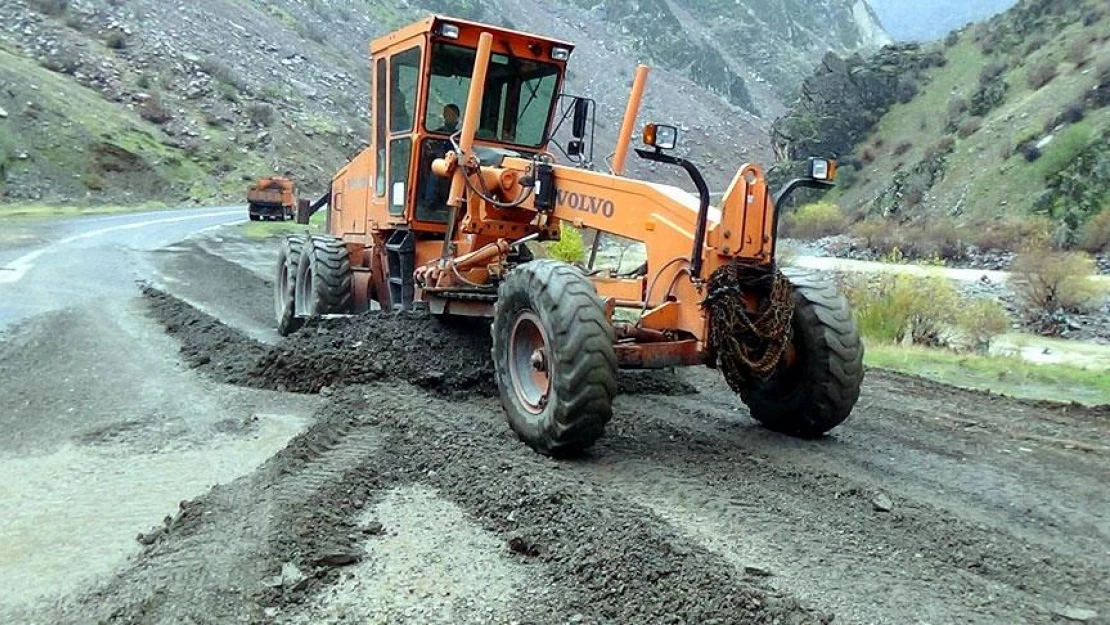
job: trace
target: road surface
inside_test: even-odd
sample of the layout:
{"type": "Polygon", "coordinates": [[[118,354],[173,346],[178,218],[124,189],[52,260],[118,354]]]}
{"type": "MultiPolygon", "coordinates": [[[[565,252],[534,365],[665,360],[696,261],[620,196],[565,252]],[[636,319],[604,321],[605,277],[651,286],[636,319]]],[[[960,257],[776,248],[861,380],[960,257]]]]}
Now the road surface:
{"type": "Polygon", "coordinates": [[[60,232],[53,245],[82,250],[97,266],[76,265],[24,248],[3,258],[23,274],[0,294],[35,293],[11,311],[0,353],[0,569],[0,622],[264,623],[830,623],[1106,623],[1110,612],[1110,414],[1106,409],[1017,401],[870,370],[853,418],[821,441],[798,441],[762,430],[715,372],[702,368],[625,377],[606,436],[584,460],[554,461],[529,452],[508,430],[488,370],[489,345],[480,329],[383,318],[328,321],[280,341],[270,335],[269,273],[277,242],[245,239],[222,227],[178,240],[213,223],[196,220],[138,226],[56,243],[95,229],[60,232]],[[169,294],[139,295],[134,279],[147,278],[169,294]],[[71,295],[70,274],[93,282],[71,295]]]}

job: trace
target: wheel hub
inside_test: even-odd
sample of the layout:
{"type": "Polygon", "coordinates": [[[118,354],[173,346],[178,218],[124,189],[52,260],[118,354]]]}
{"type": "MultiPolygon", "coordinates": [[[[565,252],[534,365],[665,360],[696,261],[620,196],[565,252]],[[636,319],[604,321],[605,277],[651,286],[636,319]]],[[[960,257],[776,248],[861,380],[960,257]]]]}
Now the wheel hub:
{"type": "Polygon", "coordinates": [[[534,414],[540,414],[548,404],[551,388],[551,377],[549,351],[549,340],[540,320],[532,311],[524,311],[518,316],[510,333],[509,350],[509,367],[513,391],[517,398],[526,410],[534,414]]]}

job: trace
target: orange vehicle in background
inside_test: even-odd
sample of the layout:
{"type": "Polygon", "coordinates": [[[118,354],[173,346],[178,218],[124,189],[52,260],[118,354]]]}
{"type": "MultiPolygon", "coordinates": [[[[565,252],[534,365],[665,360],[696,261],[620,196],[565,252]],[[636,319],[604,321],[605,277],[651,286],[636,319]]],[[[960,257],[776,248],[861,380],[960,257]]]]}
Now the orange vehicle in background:
{"type": "Polygon", "coordinates": [[[249,216],[252,221],[267,220],[283,220],[295,218],[299,203],[307,204],[307,200],[297,200],[296,184],[288,174],[284,176],[273,176],[262,178],[248,189],[247,195],[249,216]]]}

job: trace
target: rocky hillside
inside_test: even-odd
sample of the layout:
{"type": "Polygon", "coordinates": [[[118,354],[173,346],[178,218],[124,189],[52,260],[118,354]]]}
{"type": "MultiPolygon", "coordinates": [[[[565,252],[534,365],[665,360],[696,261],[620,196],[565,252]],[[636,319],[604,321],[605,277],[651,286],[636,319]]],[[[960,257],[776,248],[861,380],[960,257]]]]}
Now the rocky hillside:
{"type": "Polygon", "coordinates": [[[477,18],[576,41],[569,89],[598,99],[599,161],[611,147],[636,61],[655,64],[643,117],[679,123],[690,155],[708,165],[715,188],[725,184],[739,161],[770,159],[767,122],[784,109],[782,103],[825,52],[876,48],[888,39],[862,0],[777,0],[769,4],[752,0],[468,0],[460,3],[441,0],[205,0],[170,4],[157,0],[0,0],[0,197],[0,201],[132,202],[151,199],[173,204],[240,199],[246,180],[268,172],[291,170],[315,192],[323,190],[332,171],[364,145],[367,128],[368,61],[365,48],[369,39],[435,11],[477,18]]]}
{"type": "Polygon", "coordinates": [[[837,153],[844,159],[841,188],[831,195],[852,221],[866,220],[856,231],[870,238],[886,236],[891,228],[900,228],[904,246],[944,255],[957,253],[969,244],[995,248],[1017,248],[1039,233],[1048,235],[1059,245],[1099,249],[1110,243],[1110,83],[1110,11],[1103,0],[1023,0],[1011,10],[988,21],[960,30],[934,45],[890,48],[870,59],[828,57],[803,86],[803,95],[775,126],[775,147],[783,156],[798,160],[815,153],[837,153]]]}

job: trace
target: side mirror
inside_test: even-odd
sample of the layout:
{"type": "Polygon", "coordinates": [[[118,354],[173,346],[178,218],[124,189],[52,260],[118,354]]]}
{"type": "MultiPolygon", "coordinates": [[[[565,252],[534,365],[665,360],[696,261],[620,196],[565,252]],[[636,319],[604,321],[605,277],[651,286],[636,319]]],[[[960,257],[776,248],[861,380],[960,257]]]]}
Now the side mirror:
{"type": "Polygon", "coordinates": [[[586,127],[589,111],[590,102],[585,99],[576,99],[574,105],[574,109],[572,129],[572,135],[577,139],[582,139],[586,134],[586,127]]]}
{"type": "Polygon", "coordinates": [[[657,150],[671,150],[676,147],[678,130],[673,126],[657,124],[653,124],[646,125],[643,131],[643,142],[647,145],[653,147],[657,150]]]}

